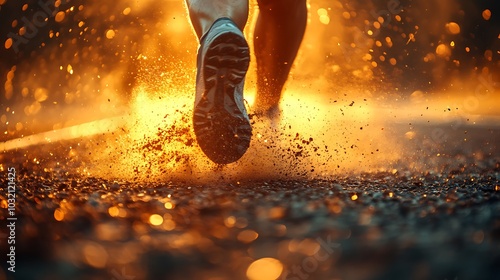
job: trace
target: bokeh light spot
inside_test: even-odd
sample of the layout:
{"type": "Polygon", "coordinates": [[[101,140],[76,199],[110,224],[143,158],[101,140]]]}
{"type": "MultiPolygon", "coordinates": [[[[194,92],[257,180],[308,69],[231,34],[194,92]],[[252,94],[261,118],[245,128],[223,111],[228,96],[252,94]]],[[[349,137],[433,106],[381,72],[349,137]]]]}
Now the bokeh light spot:
{"type": "Polygon", "coordinates": [[[237,238],[240,242],[247,243],[248,243],[252,242],[258,238],[258,233],[253,230],[244,230],[238,234],[237,238]]]}
{"type": "Polygon", "coordinates": [[[437,46],[436,50],[436,54],[441,57],[446,58],[450,56],[451,54],[451,49],[445,44],[441,44],[437,46]]]}
{"type": "Polygon", "coordinates": [[[251,280],[274,280],[278,278],[281,274],[283,270],[283,265],[279,260],[272,258],[262,258],[255,261],[248,267],[246,275],[251,280]]]}
{"type": "Polygon", "coordinates": [[[119,211],[118,207],[114,206],[113,206],[109,208],[108,211],[108,212],[111,217],[115,217],[119,216],[120,211],[119,211]]]}
{"type": "Polygon", "coordinates": [[[64,215],[65,217],[63,210],[59,208],[54,211],[54,217],[56,221],[60,221],[64,220],[64,215]]]}
{"type": "Polygon", "coordinates": [[[154,214],[150,216],[149,221],[151,225],[157,226],[162,224],[163,222],[163,218],[162,216],[157,214],[154,214]]]}
{"type": "Polygon", "coordinates": [[[234,227],[234,226],[236,222],[236,218],[234,216],[230,216],[228,217],[224,220],[224,224],[229,228],[234,227]]]}
{"type": "Polygon", "coordinates": [[[168,230],[166,231],[170,231],[174,229],[175,229],[176,225],[176,223],[172,220],[165,220],[162,225],[163,229],[168,230]]]}
{"type": "Polygon", "coordinates": [[[445,25],[446,29],[449,33],[454,35],[459,34],[461,30],[459,25],[455,22],[450,22],[445,25]]]}
{"type": "Polygon", "coordinates": [[[85,260],[90,266],[98,268],[103,268],[106,266],[108,258],[108,254],[106,250],[100,245],[96,243],[90,242],[89,243],[85,245],[83,249],[83,253],[85,260]]]}
{"type": "Polygon", "coordinates": [[[170,210],[171,209],[172,209],[176,206],[171,202],[166,202],[164,205],[165,208],[170,210]]]}

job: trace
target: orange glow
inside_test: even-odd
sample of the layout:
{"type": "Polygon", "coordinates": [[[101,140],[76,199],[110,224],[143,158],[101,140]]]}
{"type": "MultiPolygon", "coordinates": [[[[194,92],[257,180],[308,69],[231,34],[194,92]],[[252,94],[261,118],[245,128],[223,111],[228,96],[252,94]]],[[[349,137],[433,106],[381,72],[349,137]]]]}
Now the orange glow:
{"type": "Polygon", "coordinates": [[[247,277],[251,280],[274,280],[278,278],[281,274],[283,270],[283,265],[279,260],[272,258],[262,258],[253,262],[248,268],[246,273],[247,277]]]}
{"type": "Polygon", "coordinates": [[[358,199],[358,195],[356,194],[355,194],[351,196],[351,200],[355,201],[356,200],[358,199]]]}

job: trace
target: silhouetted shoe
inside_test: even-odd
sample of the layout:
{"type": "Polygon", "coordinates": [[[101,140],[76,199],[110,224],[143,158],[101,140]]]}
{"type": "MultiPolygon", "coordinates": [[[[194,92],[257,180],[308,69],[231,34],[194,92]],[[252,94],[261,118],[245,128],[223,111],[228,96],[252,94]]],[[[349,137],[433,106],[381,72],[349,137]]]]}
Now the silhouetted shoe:
{"type": "Polygon", "coordinates": [[[250,61],[249,48],[242,32],[230,18],[221,18],[214,22],[209,31],[201,38],[197,61],[196,96],[193,114],[193,126],[198,144],[207,157],[216,163],[225,164],[234,162],[241,158],[249,147],[252,134],[252,130],[243,99],[243,92],[245,77],[250,61]]]}

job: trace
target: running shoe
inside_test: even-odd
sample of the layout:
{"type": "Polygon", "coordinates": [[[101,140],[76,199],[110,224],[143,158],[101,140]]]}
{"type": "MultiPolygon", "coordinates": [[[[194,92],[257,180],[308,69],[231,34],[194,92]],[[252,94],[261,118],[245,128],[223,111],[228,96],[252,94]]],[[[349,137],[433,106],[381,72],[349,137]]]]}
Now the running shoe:
{"type": "Polygon", "coordinates": [[[234,162],[241,158],[249,147],[252,134],[252,130],[247,112],[244,104],[243,95],[245,76],[249,66],[250,59],[249,48],[242,32],[230,18],[221,18],[214,22],[210,29],[200,40],[200,46],[198,50],[197,65],[196,94],[193,116],[193,126],[197,141],[201,149],[209,159],[218,164],[226,164],[234,162]]]}

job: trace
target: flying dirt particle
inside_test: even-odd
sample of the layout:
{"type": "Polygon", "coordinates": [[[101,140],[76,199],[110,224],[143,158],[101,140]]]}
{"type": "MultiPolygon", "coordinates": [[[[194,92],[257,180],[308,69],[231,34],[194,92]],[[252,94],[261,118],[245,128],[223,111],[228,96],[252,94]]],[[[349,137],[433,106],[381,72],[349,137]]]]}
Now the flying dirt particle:
{"type": "Polygon", "coordinates": [[[491,11],[488,9],[487,9],[483,11],[482,14],[483,19],[487,21],[491,18],[491,11]]]}
{"type": "Polygon", "coordinates": [[[131,9],[132,8],[128,7],[124,9],[122,13],[124,14],[122,15],[129,15],[131,11],[131,9]]]}
{"type": "Polygon", "coordinates": [[[451,54],[451,50],[448,46],[444,44],[441,44],[437,46],[436,50],[436,54],[441,57],[446,58],[450,56],[451,54]]]}
{"type": "Polygon", "coordinates": [[[410,98],[411,102],[416,103],[421,103],[425,101],[425,96],[424,92],[423,92],[419,90],[415,90],[410,96],[410,98]]]}
{"type": "Polygon", "coordinates": [[[64,20],[65,16],[65,12],[64,11],[60,11],[56,14],[55,19],[55,21],[58,22],[62,22],[64,20]]]}
{"type": "Polygon", "coordinates": [[[455,22],[450,22],[445,25],[447,32],[454,35],[459,34],[461,30],[460,31],[460,26],[455,22]]]}
{"type": "Polygon", "coordinates": [[[405,133],[405,137],[406,139],[411,140],[415,138],[416,134],[417,133],[413,131],[409,131],[405,133]]]}
{"type": "Polygon", "coordinates": [[[492,61],[493,57],[493,52],[490,50],[486,50],[484,54],[485,59],[489,60],[487,61],[492,61]]]}
{"type": "Polygon", "coordinates": [[[45,101],[48,97],[48,90],[45,88],[40,88],[42,87],[38,88],[37,88],[34,93],[34,97],[37,102],[41,102],[45,101]]]}
{"type": "Polygon", "coordinates": [[[5,42],[4,45],[5,49],[8,49],[12,47],[13,42],[12,38],[8,38],[5,42]]]}
{"type": "Polygon", "coordinates": [[[115,31],[111,29],[108,29],[106,32],[106,38],[109,39],[113,39],[115,36],[115,31]]]}

